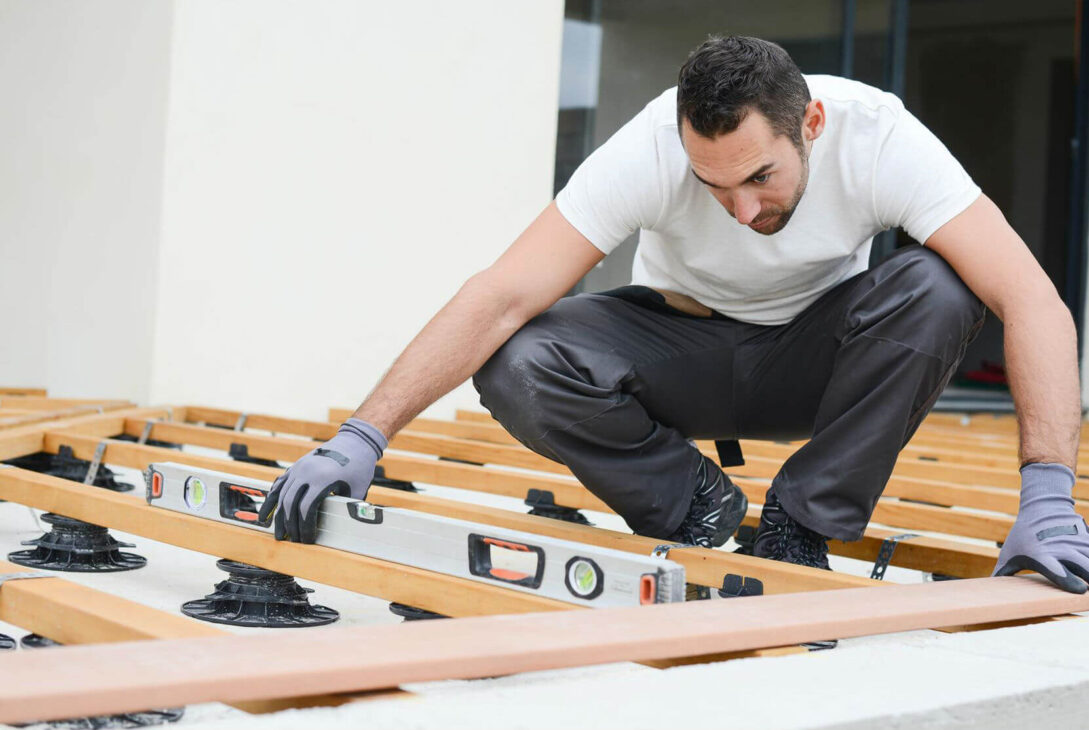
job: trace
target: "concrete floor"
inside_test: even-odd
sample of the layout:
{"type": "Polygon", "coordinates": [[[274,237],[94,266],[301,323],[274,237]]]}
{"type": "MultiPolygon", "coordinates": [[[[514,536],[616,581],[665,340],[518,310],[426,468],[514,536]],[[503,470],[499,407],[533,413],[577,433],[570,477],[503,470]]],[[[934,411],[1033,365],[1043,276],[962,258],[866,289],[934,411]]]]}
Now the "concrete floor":
{"type": "MultiPolygon", "coordinates": [[[[1064,727],[1089,727],[1089,622],[1076,619],[1015,628],[952,635],[929,631],[845,640],[835,650],[657,670],[629,663],[525,674],[485,680],[434,682],[403,687],[413,695],[369,700],[331,709],[310,709],[254,717],[217,703],[189,707],[179,726],[198,728],[364,728],[651,728],[690,723],[696,727],[754,726],[764,728],[1024,728],[1056,723],[1064,727]]],[[[133,550],[148,558],[148,566],[138,571],[94,575],[64,574],[64,578],[174,613],[182,602],[205,595],[223,576],[212,557],[116,532],[116,538],[138,544],[133,550]]],[[[398,622],[385,602],[343,590],[303,582],[314,590],[311,601],[336,608],[342,615],[336,626],[398,622]]],[[[0,544],[6,552],[41,533],[33,512],[24,506],[0,503],[0,544]]],[[[518,500],[428,486],[429,494],[524,510],[518,500]]],[[[868,576],[870,565],[832,556],[834,569],[868,576]]],[[[908,583],[926,579],[921,573],[890,567],[885,580],[908,583]]],[[[589,518],[602,527],[623,528],[616,516],[590,513],[589,518]]],[[[138,471],[117,470],[143,494],[138,471]]],[[[21,638],[26,631],[0,623],[0,632],[21,638]]],[[[238,634],[261,630],[222,627],[238,634]]]]}

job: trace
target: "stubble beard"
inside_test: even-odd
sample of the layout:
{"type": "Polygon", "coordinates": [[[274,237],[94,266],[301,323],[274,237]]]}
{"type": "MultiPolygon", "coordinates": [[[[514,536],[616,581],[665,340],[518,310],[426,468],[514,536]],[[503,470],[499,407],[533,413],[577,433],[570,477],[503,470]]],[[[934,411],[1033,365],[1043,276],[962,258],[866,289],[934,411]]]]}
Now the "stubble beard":
{"type": "Polygon", "coordinates": [[[777,214],[777,219],[774,226],[768,230],[759,230],[755,232],[765,235],[772,235],[782,230],[789,222],[807,188],[809,173],[809,169],[808,156],[805,152],[800,150],[799,152],[802,163],[802,172],[799,183],[796,189],[791,201],[782,212],[777,214]]]}

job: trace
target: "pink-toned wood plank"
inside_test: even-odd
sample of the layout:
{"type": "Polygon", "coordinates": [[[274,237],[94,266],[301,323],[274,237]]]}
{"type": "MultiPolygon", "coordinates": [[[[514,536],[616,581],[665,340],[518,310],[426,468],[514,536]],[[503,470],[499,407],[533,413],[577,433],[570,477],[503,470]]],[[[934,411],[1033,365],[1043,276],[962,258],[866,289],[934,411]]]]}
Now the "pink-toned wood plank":
{"type": "Polygon", "coordinates": [[[93,715],[209,701],[235,701],[385,688],[410,682],[503,675],[509,673],[630,660],[642,661],[954,625],[968,625],[1089,610],[1089,596],[1064,593],[1036,576],[981,579],[817,592],[804,595],[776,595],[617,609],[483,617],[352,628],[333,628],[267,635],[154,641],[9,653],[0,659],[0,723],[93,715]]]}

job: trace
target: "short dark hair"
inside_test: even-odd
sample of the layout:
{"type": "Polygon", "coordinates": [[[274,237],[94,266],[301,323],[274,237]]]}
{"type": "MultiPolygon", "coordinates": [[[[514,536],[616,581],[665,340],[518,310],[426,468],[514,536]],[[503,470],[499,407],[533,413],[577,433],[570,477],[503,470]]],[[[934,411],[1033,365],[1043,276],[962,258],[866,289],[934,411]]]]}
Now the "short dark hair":
{"type": "Polygon", "coordinates": [[[751,110],[756,109],[766,117],[775,134],[787,136],[797,148],[802,149],[801,125],[805,109],[811,98],[807,84],[796,64],[781,46],[761,39],[743,36],[711,36],[691,53],[679,73],[677,96],[678,132],[683,119],[687,119],[693,131],[709,139],[736,130],[751,110]]]}

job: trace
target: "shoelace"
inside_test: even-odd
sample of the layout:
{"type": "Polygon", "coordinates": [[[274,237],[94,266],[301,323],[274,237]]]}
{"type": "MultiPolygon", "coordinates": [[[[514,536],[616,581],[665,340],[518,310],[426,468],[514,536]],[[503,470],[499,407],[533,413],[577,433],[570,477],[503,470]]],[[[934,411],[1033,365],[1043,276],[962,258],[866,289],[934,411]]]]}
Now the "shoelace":
{"type": "Polygon", "coordinates": [[[823,566],[827,561],[827,543],[826,538],[806,528],[799,526],[797,532],[800,539],[794,544],[797,549],[797,555],[801,563],[812,566],[823,566]]]}
{"type": "Polygon", "coordinates": [[[713,499],[716,492],[715,488],[718,484],[718,480],[707,482],[706,477],[706,471],[707,463],[705,459],[700,466],[698,474],[698,487],[694,495],[692,513],[702,516],[692,520],[693,526],[707,532],[713,532],[718,521],[721,511],[721,504],[714,504],[713,499]]]}
{"type": "Polygon", "coordinates": [[[799,524],[788,515],[772,494],[765,507],[767,521],[776,540],[776,554],[785,556],[792,562],[813,567],[827,567],[827,538],[799,524]]]}
{"type": "Polygon", "coordinates": [[[682,536],[683,541],[705,547],[711,547],[711,536],[715,532],[722,509],[721,503],[714,505],[715,488],[718,484],[718,480],[707,482],[706,477],[707,461],[701,461],[697,475],[698,486],[693,496],[692,507],[676,533],[682,536]]]}

